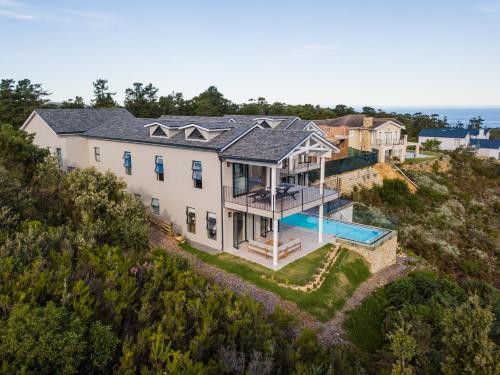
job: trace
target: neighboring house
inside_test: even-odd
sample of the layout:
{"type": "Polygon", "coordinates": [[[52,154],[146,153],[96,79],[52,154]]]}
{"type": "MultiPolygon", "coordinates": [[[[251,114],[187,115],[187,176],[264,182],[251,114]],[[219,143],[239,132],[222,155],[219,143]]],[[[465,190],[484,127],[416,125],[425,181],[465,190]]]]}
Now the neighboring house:
{"type": "Polygon", "coordinates": [[[392,118],[376,118],[360,114],[353,114],[334,119],[318,120],[313,121],[326,132],[331,128],[339,128],[348,129],[349,138],[348,141],[348,146],[358,150],[367,151],[378,151],[378,162],[388,162],[392,160],[405,161],[407,142],[407,136],[401,133],[405,129],[405,125],[396,119],[392,118]]]}
{"type": "Polygon", "coordinates": [[[489,139],[490,134],[489,129],[481,128],[479,129],[468,129],[470,136],[471,139],[489,139]]]}
{"type": "Polygon", "coordinates": [[[460,128],[425,128],[420,131],[418,137],[418,142],[421,146],[425,142],[429,140],[436,140],[440,141],[440,150],[454,150],[460,147],[465,147],[469,145],[470,139],[470,134],[469,130],[460,128]]]}
{"type": "Polygon", "coordinates": [[[348,127],[344,126],[340,126],[336,127],[332,126],[328,126],[323,123],[329,120],[314,120],[314,123],[318,125],[325,133],[325,138],[334,144],[339,148],[340,152],[332,155],[332,160],[342,159],[348,157],[349,153],[349,131],[348,127]]]}
{"type": "Polygon", "coordinates": [[[470,139],[470,146],[474,149],[477,156],[482,157],[489,158],[493,158],[499,160],[500,158],[500,140],[480,139],[470,139]]]}
{"type": "MultiPolygon", "coordinates": [[[[273,266],[278,266],[280,220],[292,214],[316,207],[321,220],[323,213],[323,205],[340,197],[336,190],[307,186],[307,170],[320,168],[321,182],[324,182],[324,161],[340,150],[323,137],[324,132],[313,122],[285,116],[233,116],[215,117],[163,116],[157,119],[136,118],[124,109],[89,109],[49,109],[35,110],[21,128],[27,132],[35,134],[34,143],[47,148],[58,158],[62,168],[93,167],[101,171],[111,171],[123,179],[132,193],[150,207],[152,212],[171,222],[191,242],[202,248],[230,251],[238,256],[247,241],[271,242],[273,266]]],[[[320,224],[317,239],[323,243],[323,228],[320,224]]]]}

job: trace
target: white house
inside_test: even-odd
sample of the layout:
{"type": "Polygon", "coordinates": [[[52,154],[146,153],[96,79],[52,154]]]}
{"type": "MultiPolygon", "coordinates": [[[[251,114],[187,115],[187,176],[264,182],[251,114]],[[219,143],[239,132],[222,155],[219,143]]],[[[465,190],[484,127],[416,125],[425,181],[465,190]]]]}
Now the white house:
{"type": "Polygon", "coordinates": [[[469,130],[465,129],[457,128],[427,128],[420,131],[418,137],[418,141],[419,145],[421,145],[428,140],[436,140],[440,141],[440,150],[454,150],[460,147],[465,147],[469,145],[470,139],[470,134],[469,130]]]}
{"type": "MultiPolygon", "coordinates": [[[[276,269],[315,250],[324,244],[336,241],[362,255],[367,261],[373,273],[395,262],[397,243],[396,233],[385,229],[368,227],[353,223],[342,223],[347,229],[343,235],[332,231],[331,223],[322,219],[326,208],[341,202],[338,191],[324,185],[325,163],[339,149],[323,137],[324,133],[313,121],[305,121],[293,116],[234,116],[214,117],[192,116],[162,116],[156,119],[137,118],[124,109],[87,109],[36,109],[23,124],[22,130],[34,134],[34,144],[48,148],[57,158],[62,169],[93,167],[100,171],[111,171],[126,182],[128,190],[150,208],[151,214],[172,224],[176,233],[181,233],[192,245],[204,250],[225,251],[271,268],[276,269]],[[319,169],[320,186],[308,186],[308,172],[319,169]],[[298,214],[301,223],[292,219],[298,214]]],[[[351,208],[338,204],[340,210],[351,208]]]]}
{"type": "Polygon", "coordinates": [[[499,160],[500,158],[500,140],[480,139],[472,139],[470,142],[470,146],[474,149],[477,156],[482,157],[489,158],[493,158],[499,160]]]}

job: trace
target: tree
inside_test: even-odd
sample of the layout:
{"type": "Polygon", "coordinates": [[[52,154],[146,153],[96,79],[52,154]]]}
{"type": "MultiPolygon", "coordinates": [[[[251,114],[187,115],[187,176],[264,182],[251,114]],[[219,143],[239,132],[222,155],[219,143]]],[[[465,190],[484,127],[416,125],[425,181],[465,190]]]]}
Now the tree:
{"type": "Polygon", "coordinates": [[[76,95],[75,99],[69,99],[65,101],[63,101],[59,107],[59,108],[64,109],[80,109],[85,108],[85,104],[82,97],[76,95]]]}
{"type": "Polygon", "coordinates": [[[219,92],[215,86],[210,86],[209,88],[192,99],[192,103],[194,108],[194,115],[211,116],[220,116],[232,112],[233,107],[235,110],[236,108],[229,100],[225,98],[223,94],[219,92]]]}
{"type": "Polygon", "coordinates": [[[150,83],[145,86],[141,83],[135,82],[133,84],[133,88],[127,88],[125,92],[126,95],[124,104],[126,109],[128,110],[137,117],[158,117],[161,113],[157,97],[158,89],[150,83]]]}
{"type": "Polygon", "coordinates": [[[69,313],[63,308],[56,307],[52,302],[45,307],[32,308],[27,305],[20,305],[14,308],[2,329],[0,329],[0,357],[11,370],[23,370],[27,372],[37,372],[46,374],[55,373],[64,373],[69,374],[76,373],[78,368],[82,363],[85,357],[85,328],[80,319],[69,313]]]}
{"type": "Polygon", "coordinates": [[[481,116],[477,116],[479,117],[473,117],[473,118],[469,120],[468,129],[479,129],[481,128],[484,121],[481,116]]]}
{"type": "Polygon", "coordinates": [[[392,353],[397,362],[393,365],[391,375],[409,375],[414,374],[413,367],[410,363],[417,353],[417,343],[414,337],[410,334],[411,326],[404,321],[396,326],[396,330],[388,335],[388,338],[390,342],[390,346],[392,353]]]}
{"type": "Polygon", "coordinates": [[[436,139],[428,139],[422,143],[422,147],[426,150],[433,151],[437,151],[440,149],[441,141],[440,141],[436,139]]]}
{"type": "Polygon", "coordinates": [[[494,317],[493,313],[487,308],[481,307],[478,295],[473,295],[463,304],[455,308],[447,309],[444,314],[443,321],[443,339],[445,359],[442,365],[442,370],[445,375],[460,374],[475,374],[479,375],[500,374],[500,364],[499,357],[500,353],[494,342],[490,339],[489,335],[494,317]]]}
{"type": "Polygon", "coordinates": [[[366,106],[362,108],[362,113],[369,116],[375,116],[377,113],[375,109],[375,108],[367,106],[366,106]]]}
{"type": "Polygon", "coordinates": [[[108,85],[108,80],[102,79],[98,79],[93,82],[95,99],[92,100],[92,103],[95,108],[113,108],[118,106],[118,105],[113,98],[114,95],[116,95],[116,92],[110,92],[108,85]]]}
{"type": "Polygon", "coordinates": [[[41,84],[33,84],[29,79],[25,79],[17,81],[10,79],[2,79],[0,82],[0,123],[7,123],[12,125],[18,129],[24,122],[30,113],[35,109],[43,107],[48,100],[44,98],[50,94],[42,88],[41,84]]]}

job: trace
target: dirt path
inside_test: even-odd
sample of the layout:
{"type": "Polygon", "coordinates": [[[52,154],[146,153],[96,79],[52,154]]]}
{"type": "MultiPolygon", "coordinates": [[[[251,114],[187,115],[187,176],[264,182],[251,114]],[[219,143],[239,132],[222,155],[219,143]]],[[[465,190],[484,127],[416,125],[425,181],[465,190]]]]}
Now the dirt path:
{"type": "Polygon", "coordinates": [[[402,260],[382,272],[373,275],[359,287],[333,319],[325,323],[320,322],[316,318],[301,310],[295,303],[285,300],[273,293],[258,287],[234,274],[222,270],[217,267],[204,262],[195,256],[181,249],[173,238],[167,236],[153,227],[150,231],[150,242],[152,246],[159,246],[169,253],[181,256],[189,260],[192,266],[199,274],[223,287],[227,288],[240,295],[245,295],[262,304],[266,312],[272,313],[278,306],[298,319],[293,335],[300,333],[305,328],[310,328],[319,332],[317,337],[325,344],[344,344],[348,343],[343,337],[342,323],[345,318],[345,313],[360,304],[362,300],[378,287],[386,284],[407,272],[409,268],[402,260]]]}
{"type": "Polygon", "coordinates": [[[376,273],[371,276],[357,288],[351,297],[346,302],[342,309],[337,312],[333,319],[325,323],[325,331],[332,330],[341,334],[343,334],[343,330],[342,326],[348,312],[360,305],[363,300],[374,292],[377,288],[382,287],[403,276],[415,268],[407,264],[407,258],[397,256],[396,263],[379,272],[376,273]]]}

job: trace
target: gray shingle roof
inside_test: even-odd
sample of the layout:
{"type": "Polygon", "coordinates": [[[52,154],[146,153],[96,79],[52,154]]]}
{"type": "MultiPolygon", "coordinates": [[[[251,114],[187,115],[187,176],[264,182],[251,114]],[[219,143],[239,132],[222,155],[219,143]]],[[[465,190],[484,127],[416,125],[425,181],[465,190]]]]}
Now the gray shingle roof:
{"type": "Polygon", "coordinates": [[[112,119],[131,119],[136,118],[129,112],[123,108],[102,109],[94,108],[85,108],[83,109],[38,109],[34,111],[58,134],[71,133],[81,133],[112,119]]]}
{"type": "Polygon", "coordinates": [[[226,158],[248,160],[267,162],[278,162],[292,150],[310,136],[314,132],[298,131],[285,131],[273,129],[260,129],[256,128],[222,152],[222,156],[226,158]]]}
{"type": "MultiPolygon", "coordinates": [[[[291,131],[293,130],[298,131],[305,130],[305,127],[312,121],[308,120],[295,120],[288,126],[287,126],[285,130],[289,130],[291,131]]],[[[281,123],[279,127],[281,128],[281,123]]]]}
{"type": "MultiPolygon", "coordinates": [[[[248,123],[223,123],[228,130],[223,131],[214,138],[206,142],[185,140],[185,131],[179,131],[179,133],[169,138],[163,138],[151,137],[149,128],[143,126],[156,121],[155,119],[144,119],[131,117],[130,119],[123,119],[119,118],[108,121],[87,131],[83,135],[87,137],[94,138],[107,139],[146,143],[170,146],[214,150],[219,150],[230,143],[256,125],[252,122],[248,123]]],[[[194,121],[188,121],[189,125],[194,121]]],[[[208,122],[203,124],[207,126],[208,122]]]]}

